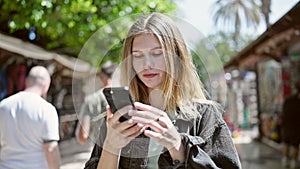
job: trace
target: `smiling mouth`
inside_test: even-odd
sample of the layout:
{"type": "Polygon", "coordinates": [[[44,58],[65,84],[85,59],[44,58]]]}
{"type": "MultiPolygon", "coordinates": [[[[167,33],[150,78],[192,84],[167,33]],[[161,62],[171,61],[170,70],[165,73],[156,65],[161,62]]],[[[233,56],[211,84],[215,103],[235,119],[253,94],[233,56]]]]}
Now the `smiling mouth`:
{"type": "Polygon", "coordinates": [[[150,73],[148,74],[144,74],[142,75],[146,78],[152,78],[156,76],[157,75],[159,74],[154,73],[150,73]]]}

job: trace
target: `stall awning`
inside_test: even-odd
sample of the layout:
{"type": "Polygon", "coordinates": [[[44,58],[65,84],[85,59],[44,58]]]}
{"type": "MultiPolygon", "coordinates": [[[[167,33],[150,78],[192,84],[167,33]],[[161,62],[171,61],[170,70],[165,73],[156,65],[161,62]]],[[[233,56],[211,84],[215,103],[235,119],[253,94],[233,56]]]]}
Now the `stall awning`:
{"type": "Polygon", "coordinates": [[[291,45],[295,43],[300,40],[300,1],[294,7],[275,23],[269,27],[266,31],[255,40],[238,53],[235,57],[226,64],[225,64],[224,68],[227,69],[231,67],[251,67],[253,68],[256,63],[268,57],[278,61],[280,61],[282,55],[286,54],[286,49],[291,45]]]}
{"type": "Polygon", "coordinates": [[[60,64],[77,74],[93,74],[97,71],[96,70],[95,68],[90,66],[90,64],[79,59],[65,55],[59,54],[54,52],[48,51],[40,47],[25,41],[6,35],[0,33],[0,48],[1,48],[7,51],[18,54],[25,57],[40,60],[51,60],[60,64]]]}

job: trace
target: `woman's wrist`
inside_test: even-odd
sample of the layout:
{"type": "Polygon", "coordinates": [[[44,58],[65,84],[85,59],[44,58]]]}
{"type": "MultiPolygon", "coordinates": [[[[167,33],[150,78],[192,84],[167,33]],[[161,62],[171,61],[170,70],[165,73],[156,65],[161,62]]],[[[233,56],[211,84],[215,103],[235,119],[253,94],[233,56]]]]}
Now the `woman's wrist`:
{"type": "Polygon", "coordinates": [[[104,142],[103,146],[103,150],[98,164],[97,169],[114,169],[118,168],[119,160],[120,156],[119,156],[121,149],[119,148],[115,148],[110,144],[106,142],[104,142]]]}
{"type": "Polygon", "coordinates": [[[169,148],[169,152],[172,158],[174,164],[175,163],[183,163],[185,160],[185,156],[184,151],[185,153],[184,147],[181,141],[178,147],[174,147],[170,149],[169,148]]]}
{"type": "Polygon", "coordinates": [[[107,151],[108,152],[113,154],[118,155],[120,154],[121,148],[117,148],[117,147],[111,144],[106,141],[105,141],[103,145],[103,150],[107,151]]]}

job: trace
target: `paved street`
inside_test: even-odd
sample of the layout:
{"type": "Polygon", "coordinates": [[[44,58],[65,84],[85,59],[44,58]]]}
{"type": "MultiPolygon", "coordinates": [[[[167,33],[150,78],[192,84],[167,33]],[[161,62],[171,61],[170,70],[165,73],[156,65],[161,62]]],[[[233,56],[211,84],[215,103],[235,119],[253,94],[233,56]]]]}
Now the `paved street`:
{"type": "Polygon", "coordinates": [[[237,144],[236,146],[238,150],[240,158],[242,163],[243,169],[283,169],[281,166],[281,156],[279,151],[275,149],[264,144],[259,143],[254,141],[249,144],[237,144]]]}
{"type": "Polygon", "coordinates": [[[69,140],[60,142],[60,148],[62,160],[61,163],[61,169],[83,169],[84,167],[85,162],[89,159],[91,152],[91,146],[88,145],[90,144],[86,144],[82,145],[77,143],[75,139],[73,139],[69,140]]]}
{"type": "MultiPolygon", "coordinates": [[[[254,136],[252,132],[243,132],[239,137],[234,139],[240,158],[242,163],[243,169],[283,169],[281,166],[281,155],[279,149],[280,149],[280,145],[269,146],[269,144],[261,143],[253,140],[254,136]]],[[[61,169],[82,169],[86,160],[89,158],[90,154],[86,145],[84,146],[80,145],[74,140],[70,140],[61,144],[61,148],[63,148],[62,152],[62,164],[61,169]]]]}

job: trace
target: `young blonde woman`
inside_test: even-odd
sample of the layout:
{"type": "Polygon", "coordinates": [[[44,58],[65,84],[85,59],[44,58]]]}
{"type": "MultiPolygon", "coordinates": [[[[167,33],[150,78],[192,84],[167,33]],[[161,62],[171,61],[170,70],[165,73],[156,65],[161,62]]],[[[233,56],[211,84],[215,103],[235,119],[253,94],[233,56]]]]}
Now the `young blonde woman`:
{"type": "Polygon", "coordinates": [[[228,169],[241,168],[241,166],[237,152],[231,138],[231,135],[222,117],[222,111],[219,106],[212,101],[206,99],[202,89],[202,86],[183,38],[180,32],[173,21],[168,17],[159,13],[153,13],[145,15],[141,15],[137,21],[132,26],[124,43],[121,68],[121,84],[129,87],[135,103],[136,110],[133,110],[129,107],[124,107],[113,115],[109,107],[107,109],[107,116],[103,121],[99,139],[93,150],[91,157],[86,164],[85,168],[90,169],[115,169],[119,168],[123,169],[166,168],[185,168],[190,169],[213,168],[224,168],[228,169]],[[119,118],[127,112],[132,118],[128,120],[120,123],[119,118]]]}

